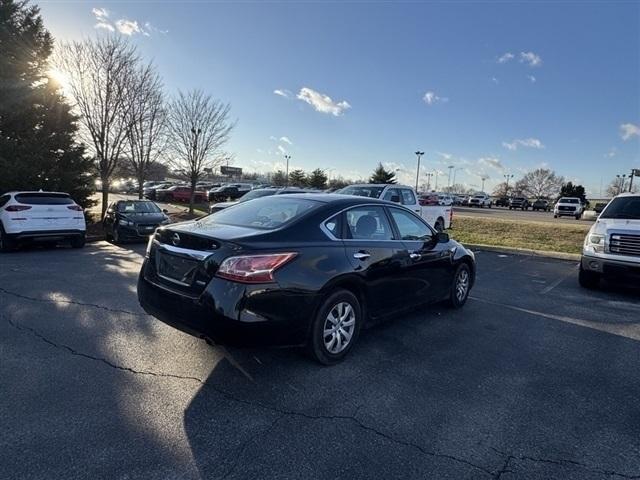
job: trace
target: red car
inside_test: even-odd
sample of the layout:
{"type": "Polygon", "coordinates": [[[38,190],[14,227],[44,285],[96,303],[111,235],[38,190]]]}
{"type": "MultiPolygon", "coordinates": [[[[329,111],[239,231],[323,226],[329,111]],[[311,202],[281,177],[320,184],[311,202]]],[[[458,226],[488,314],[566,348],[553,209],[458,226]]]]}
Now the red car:
{"type": "Polygon", "coordinates": [[[437,194],[424,194],[419,196],[419,203],[422,207],[423,206],[439,205],[439,198],[437,194]]]}
{"type": "MultiPolygon", "coordinates": [[[[190,201],[191,193],[191,188],[187,186],[174,186],[164,190],[156,191],[157,199],[159,201],[165,201],[169,202],[172,201],[188,203],[190,201]]],[[[194,199],[195,203],[205,203],[208,201],[206,192],[202,191],[196,190],[194,199]]]]}

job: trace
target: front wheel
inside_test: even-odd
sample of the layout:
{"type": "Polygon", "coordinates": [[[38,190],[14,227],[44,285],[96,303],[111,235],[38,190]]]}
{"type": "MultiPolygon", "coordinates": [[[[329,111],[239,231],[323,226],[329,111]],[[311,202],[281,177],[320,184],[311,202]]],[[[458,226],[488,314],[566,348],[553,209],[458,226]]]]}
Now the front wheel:
{"type": "Polygon", "coordinates": [[[598,288],[600,281],[600,273],[588,271],[583,269],[581,264],[579,271],[579,283],[583,288],[594,289],[598,288]]]}
{"type": "Polygon", "coordinates": [[[71,239],[70,243],[72,248],[82,248],[84,247],[86,242],[86,238],[85,234],[78,236],[71,239]]]}
{"type": "Polygon", "coordinates": [[[580,220],[581,216],[581,214],[576,214],[575,217],[576,220],[580,220]]]}
{"type": "Polygon", "coordinates": [[[461,263],[457,269],[451,286],[449,299],[448,302],[451,307],[456,308],[461,308],[467,301],[471,286],[471,271],[469,266],[465,263],[461,263]]]}
{"type": "Polygon", "coordinates": [[[362,312],[360,304],[356,296],[349,291],[341,289],[331,294],[324,300],[317,313],[312,325],[308,346],[309,354],[317,361],[325,365],[332,365],[338,363],[344,359],[353,347],[357,339],[362,323],[362,312]]]}

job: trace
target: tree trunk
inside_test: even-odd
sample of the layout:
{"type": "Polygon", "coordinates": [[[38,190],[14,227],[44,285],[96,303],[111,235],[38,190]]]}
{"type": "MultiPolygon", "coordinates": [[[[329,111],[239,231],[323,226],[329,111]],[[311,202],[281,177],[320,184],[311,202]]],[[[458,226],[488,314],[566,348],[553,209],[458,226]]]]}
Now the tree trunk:
{"type": "Polygon", "coordinates": [[[138,179],[138,197],[141,201],[143,198],[143,191],[144,175],[139,175],[137,181],[138,179]]]}
{"type": "Polygon", "coordinates": [[[102,179],[102,193],[101,216],[101,221],[104,217],[108,206],[109,186],[109,182],[108,179],[102,179]]]}
{"type": "Polygon", "coordinates": [[[192,177],[191,182],[190,202],[189,205],[189,214],[193,214],[194,212],[195,192],[195,187],[197,179],[193,178],[192,177]]]}

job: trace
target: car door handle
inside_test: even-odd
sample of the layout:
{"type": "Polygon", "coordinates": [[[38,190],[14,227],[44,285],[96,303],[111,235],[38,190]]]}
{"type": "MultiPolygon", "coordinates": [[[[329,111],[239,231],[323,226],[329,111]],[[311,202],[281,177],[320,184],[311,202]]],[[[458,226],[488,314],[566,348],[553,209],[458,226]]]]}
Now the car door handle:
{"type": "Polygon", "coordinates": [[[417,260],[421,258],[423,256],[420,254],[415,252],[411,252],[409,255],[410,258],[414,260],[417,260]]]}
{"type": "Polygon", "coordinates": [[[356,259],[360,260],[364,260],[370,257],[370,255],[369,253],[360,251],[353,254],[353,257],[356,259]]]}

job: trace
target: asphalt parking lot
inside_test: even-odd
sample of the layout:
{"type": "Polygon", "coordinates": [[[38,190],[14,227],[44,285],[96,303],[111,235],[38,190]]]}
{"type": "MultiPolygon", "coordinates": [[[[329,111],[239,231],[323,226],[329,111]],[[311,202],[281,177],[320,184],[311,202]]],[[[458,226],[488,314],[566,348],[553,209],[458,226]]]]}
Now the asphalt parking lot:
{"type": "Polygon", "coordinates": [[[136,479],[261,478],[336,478],[565,479],[640,478],[640,289],[606,287],[594,293],[577,286],[575,262],[478,252],[478,280],[467,306],[457,312],[438,305],[366,330],[346,363],[323,368],[290,349],[228,349],[209,346],[146,316],[136,303],[135,284],[145,245],[118,247],[100,241],[83,249],[31,249],[0,256],[0,419],[0,462],[3,479],[80,478],[136,479]]]}

